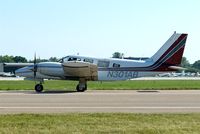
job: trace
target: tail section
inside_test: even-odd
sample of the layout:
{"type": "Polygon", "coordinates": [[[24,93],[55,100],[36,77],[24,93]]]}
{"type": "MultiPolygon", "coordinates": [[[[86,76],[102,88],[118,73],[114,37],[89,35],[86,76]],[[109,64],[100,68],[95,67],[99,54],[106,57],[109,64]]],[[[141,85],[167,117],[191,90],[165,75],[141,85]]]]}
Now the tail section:
{"type": "Polygon", "coordinates": [[[151,66],[154,68],[154,71],[175,71],[177,70],[176,66],[177,68],[181,63],[182,58],[186,42],[187,38],[187,34],[180,34],[175,32],[165,43],[151,58],[154,62],[155,63],[151,66]]]}

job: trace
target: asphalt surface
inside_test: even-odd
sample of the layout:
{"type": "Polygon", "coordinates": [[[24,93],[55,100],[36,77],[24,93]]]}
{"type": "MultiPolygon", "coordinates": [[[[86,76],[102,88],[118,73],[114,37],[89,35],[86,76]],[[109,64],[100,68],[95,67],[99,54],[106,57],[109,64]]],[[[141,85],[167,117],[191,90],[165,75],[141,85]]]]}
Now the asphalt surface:
{"type": "MultiPolygon", "coordinates": [[[[135,78],[131,80],[200,80],[200,77],[141,77],[139,78],[135,78]]],[[[0,81],[7,80],[13,80],[11,81],[15,80],[17,81],[20,80],[24,80],[24,77],[0,77],[0,81]]]]}
{"type": "Polygon", "coordinates": [[[33,91],[0,91],[0,114],[17,113],[51,113],[82,112],[116,112],[139,113],[189,113],[200,112],[200,91],[196,90],[188,90],[160,91],[133,91],[127,90],[113,91],[89,91],[82,93],[74,92],[54,91],[50,91],[38,94],[33,91]]]}

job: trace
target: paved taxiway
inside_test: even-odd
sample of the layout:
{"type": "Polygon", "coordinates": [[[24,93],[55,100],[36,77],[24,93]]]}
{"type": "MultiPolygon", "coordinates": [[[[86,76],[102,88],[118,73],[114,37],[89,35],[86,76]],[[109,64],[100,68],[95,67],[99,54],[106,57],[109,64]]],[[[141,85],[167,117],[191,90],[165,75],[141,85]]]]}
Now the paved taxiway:
{"type": "Polygon", "coordinates": [[[77,112],[120,112],[143,113],[157,113],[168,112],[166,113],[175,112],[200,112],[200,91],[190,90],[159,91],[139,91],[121,90],[119,91],[89,91],[82,93],[75,92],[51,91],[38,94],[33,91],[0,91],[0,114],[15,113],[54,113],[77,112]]]}
{"type": "MultiPolygon", "coordinates": [[[[200,80],[200,77],[141,77],[139,78],[135,78],[131,80],[200,80]]],[[[0,77],[0,81],[7,80],[12,80],[10,81],[16,80],[16,81],[20,80],[24,80],[24,77],[0,77]]]]}

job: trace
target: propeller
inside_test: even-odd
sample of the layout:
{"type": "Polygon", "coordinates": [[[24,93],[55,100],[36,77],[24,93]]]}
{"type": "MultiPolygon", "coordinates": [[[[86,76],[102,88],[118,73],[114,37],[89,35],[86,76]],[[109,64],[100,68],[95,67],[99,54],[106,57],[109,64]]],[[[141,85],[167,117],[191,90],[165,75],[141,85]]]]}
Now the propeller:
{"type": "Polygon", "coordinates": [[[36,53],[35,52],[34,59],[34,66],[33,70],[34,74],[34,79],[36,78],[37,68],[38,68],[37,65],[36,61],[37,63],[36,59],[37,61],[36,57],[36,53]]]}

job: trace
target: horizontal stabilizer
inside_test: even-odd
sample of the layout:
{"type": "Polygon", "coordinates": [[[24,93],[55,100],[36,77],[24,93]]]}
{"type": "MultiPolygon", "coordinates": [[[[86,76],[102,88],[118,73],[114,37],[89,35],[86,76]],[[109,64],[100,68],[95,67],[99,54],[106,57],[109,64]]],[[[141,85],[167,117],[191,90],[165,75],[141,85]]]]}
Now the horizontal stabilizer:
{"type": "Polygon", "coordinates": [[[187,68],[185,68],[178,66],[170,66],[167,68],[175,70],[187,70],[187,68]]]}

